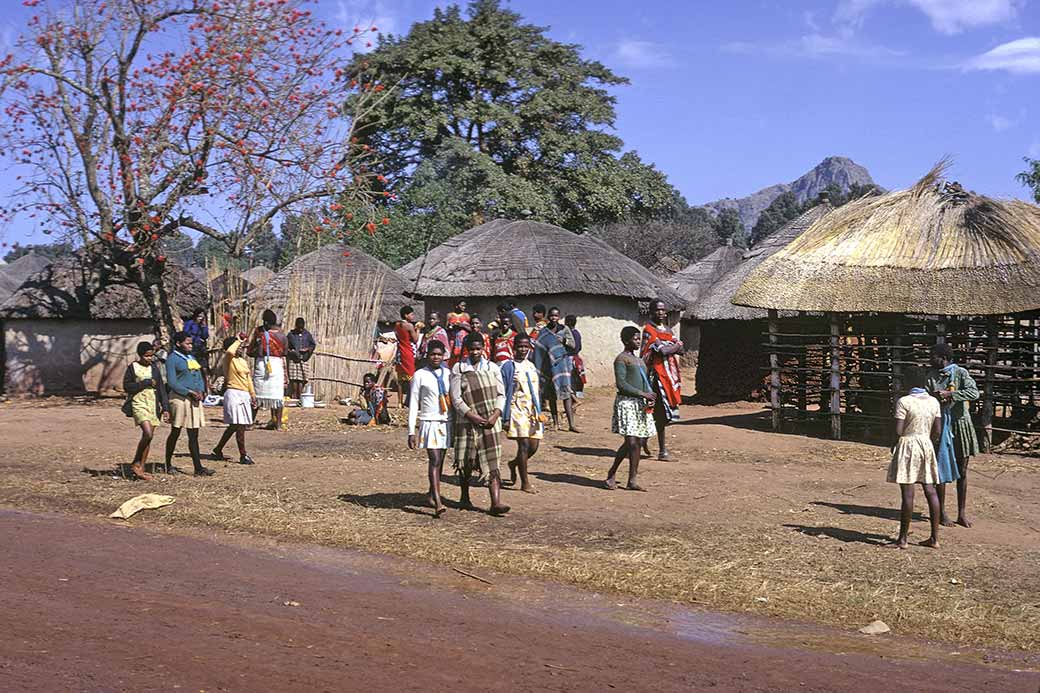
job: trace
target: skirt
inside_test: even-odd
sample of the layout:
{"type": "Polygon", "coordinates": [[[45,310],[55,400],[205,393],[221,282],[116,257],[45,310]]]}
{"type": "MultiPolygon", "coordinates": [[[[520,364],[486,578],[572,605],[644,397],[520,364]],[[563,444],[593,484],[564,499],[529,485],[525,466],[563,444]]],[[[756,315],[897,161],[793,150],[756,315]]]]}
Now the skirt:
{"type": "Polygon", "coordinates": [[[887,482],[902,484],[914,484],[919,483],[934,484],[939,483],[939,469],[934,447],[929,437],[925,435],[901,436],[893,449],[892,456],[887,476],[887,482]]]}
{"type": "Polygon", "coordinates": [[[205,423],[202,404],[175,393],[170,395],[170,412],[171,426],[175,428],[183,428],[196,429],[204,427],[205,423]]]}
{"type": "Polygon", "coordinates": [[[287,360],[288,377],[289,381],[308,382],[310,370],[309,362],[287,360]]]}
{"type": "Polygon", "coordinates": [[[131,404],[132,410],[132,414],[135,426],[139,426],[145,423],[149,423],[153,426],[159,426],[160,420],[156,413],[156,409],[155,390],[151,387],[136,394],[133,398],[131,404]]]}
{"type": "Polygon", "coordinates": [[[419,448],[424,449],[447,449],[452,448],[451,423],[444,421],[430,421],[420,420],[417,439],[419,448]]]}
{"type": "Polygon", "coordinates": [[[540,439],[544,438],[544,425],[539,419],[533,405],[533,401],[529,395],[516,388],[510,408],[510,418],[508,427],[505,431],[508,439],[514,439],[523,438],[540,439]]]}
{"type": "Polygon", "coordinates": [[[223,415],[224,423],[228,425],[251,425],[253,422],[251,399],[250,393],[242,390],[234,389],[227,389],[224,394],[223,401],[223,415]]]}
{"type": "Polygon", "coordinates": [[[279,357],[266,360],[262,357],[256,359],[253,371],[253,381],[259,406],[268,409],[277,409],[283,407],[285,378],[283,360],[279,357]],[[266,367],[267,362],[270,366],[271,372],[267,374],[266,367]]]}
{"type": "Polygon", "coordinates": [[[613,433],[628,437],[649,438],[657,435],[652,414],[645,410],[645,400],[641,397],[623,395],[619,393],[616,397],[611,424],[611,429],[613,433]]]}

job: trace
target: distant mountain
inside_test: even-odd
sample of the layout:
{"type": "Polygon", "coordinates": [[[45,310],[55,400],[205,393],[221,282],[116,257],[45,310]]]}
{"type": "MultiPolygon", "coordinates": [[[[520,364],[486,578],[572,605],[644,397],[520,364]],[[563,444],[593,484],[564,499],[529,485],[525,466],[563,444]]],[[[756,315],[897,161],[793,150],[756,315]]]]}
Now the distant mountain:
{"type": "Polygon", "coordinates": [[[801,204],[815,197],[829,185],[834,184],[846,192],[852,184],[869,185],[875,184],[867,169],[847,158],[834,156],[827,158],[808,172],[792,182],[773,185],[741,198],[726,198],[701,205],[716,215],[724,209],[736,209],[746,230],[750,231],[755,225],[759,216],[779,195],[792,190],[801,204]]]}

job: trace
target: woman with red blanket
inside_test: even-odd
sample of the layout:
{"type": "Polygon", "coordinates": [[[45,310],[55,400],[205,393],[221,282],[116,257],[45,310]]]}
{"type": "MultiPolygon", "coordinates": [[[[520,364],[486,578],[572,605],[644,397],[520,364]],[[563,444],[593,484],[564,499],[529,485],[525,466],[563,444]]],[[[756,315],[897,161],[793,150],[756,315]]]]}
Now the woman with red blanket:
{"type": "Polygon", "coordinates": [[[683,353],[684,346],[681,341],[674,337],[667,323],[668,313],[667,305],[662,300],[653,300],[650,305],[650,315],[651,321],[644,326],[640,356],[646,362],[650,383],[656,396],[653,412],[659,447],[658,460],[670,460],[670,455],[667,449],[664,430],[667,425],[679,419],[678,407],[681,402],[681,377],[679,369],[679,355],[683,353]]]}

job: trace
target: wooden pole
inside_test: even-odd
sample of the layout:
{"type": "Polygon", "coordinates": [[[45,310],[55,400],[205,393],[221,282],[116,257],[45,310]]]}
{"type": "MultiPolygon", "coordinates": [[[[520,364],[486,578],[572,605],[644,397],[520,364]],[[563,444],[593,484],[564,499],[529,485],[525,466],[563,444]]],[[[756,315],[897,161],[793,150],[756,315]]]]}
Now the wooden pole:
{"type": "MultiPolygon", "coordinates": [[[[983,433],[982,451],[988,453],[992,450],[992,444],[994,409],[993,395],[994,385],[994,367],[997,361],[997,348],[990,348],[987,353],[987,366],[985,377],[981,421],[983,433]]],[[[986,332],[987,342],[990,347],[999,347],[999,325],[997,316],[990,316],[986,323],[986,332]]]]}
{"type": "Polygon", "coordinates": [[[831,390],[830,407],[832,439],[841,440],[841,432],[840,367],[840,353],[839,346],[840,332],[838,315],[833,313],[830,316],[830,345],[831,349],[830,358],[830,386],[831,390]]]}
{"type": "Polygon", "coordinates": [[[774,309],[768,309],[768,322],[770,351],[769,356],[771,373],[770,374],[770,403],[772,411],[772,429],[777,432],[781,430],[782,420],[780,397],[780,390],[781,384],[779,364],[779,356],[775,347],[778,341],[777,335],[779,331],[778,318],[778,312],[774,309]]]}

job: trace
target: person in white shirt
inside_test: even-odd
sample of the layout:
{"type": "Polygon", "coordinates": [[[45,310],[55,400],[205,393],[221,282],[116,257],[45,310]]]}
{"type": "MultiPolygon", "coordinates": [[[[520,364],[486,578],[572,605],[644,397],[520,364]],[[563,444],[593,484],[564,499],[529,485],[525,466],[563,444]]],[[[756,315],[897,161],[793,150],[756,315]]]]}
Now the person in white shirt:
{"type": "Polygon", "coordinates": [[[461,504],[463,508],[473,508],[469,496],[469,481],[471,473],[479,466],[481,476],[487,478],[491,499],[490,515],[499,516],[509,512],[509,507],[501,503],[500,495],[502,483],[499,469],[502,453],[499,435],[502,429],[500,418],[505,405],[505,390],[499,367],[485,358],[483,335],[471,332],[465,341],[467,356],[453,366],[450,392],[455,419],[454,446],[454,466],[459,476],[461,491],[461,504]]]}
{"type": "Polygon", "coordinates": [[[445,511],[440,494],[440,482],[446,450],[452,445],[450,387],[451,371],[443,365],[446,346],[438,340],[432,340],[426,344],[426,365],[415,372],[410,388],[408,427],[408,448],[414,450],[418,448],[427,450],[429,487],[428,502],[434,507],[434,516],[439,517],[445,511]]]}

